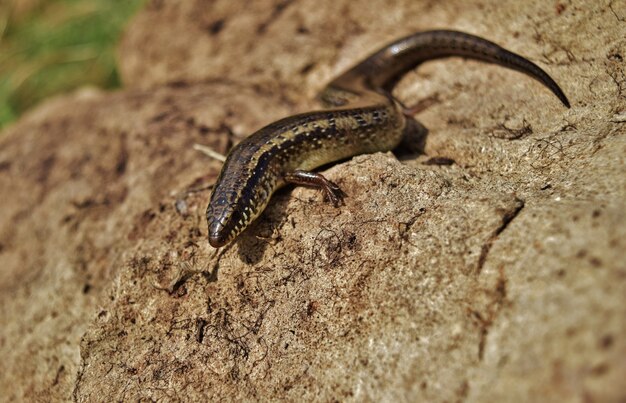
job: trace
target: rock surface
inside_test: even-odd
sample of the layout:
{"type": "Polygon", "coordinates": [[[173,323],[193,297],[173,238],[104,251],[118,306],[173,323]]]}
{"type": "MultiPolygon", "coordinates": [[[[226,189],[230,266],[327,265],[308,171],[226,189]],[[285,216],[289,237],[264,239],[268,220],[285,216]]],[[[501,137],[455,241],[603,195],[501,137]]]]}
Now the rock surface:
{"type": "Polygon", "coordinates": [[[119,51],[125,90],[111,94],[85,90],[47,102],[1,135],[0,142],[0,352],[4,363],[0,380],[1,400],[57,400],[98,401],[153,399],[182,400],[238,399],[436,401],[624,401],[626,393],[626,216],[626,6],[617,1],[584,2],[410,1],[269,1],[244,3],[219,0],[211,3],[197,1],[151,1],[130,27],[119,51]],[[561,84],[574,106],[567,111],[535,81],[502,68],[456,59],[428,63],[402,81],[395,94],[408,104],[431,99],[432,105],[416,117],[430,130],[423,143],[424,155],[398,158],[390,153],[358,156],[324,172],[350,195],[340,210],[326,204],[315,191],[300,188],[278,192],[263,216],[230,247],[216,255],[207,243],[204,213],[210,192],[202,188],[214,181],[221,165],[192,149],[199,142],[225,154],[230,144],[277,118],[316,107],[311,100],[329,79],[391,39],[419,30],[445,27],[459,29],[487,37],[539,63],[561,84]],[[449,167],[426,164],[434,156],[455,160],[449,167]]]}

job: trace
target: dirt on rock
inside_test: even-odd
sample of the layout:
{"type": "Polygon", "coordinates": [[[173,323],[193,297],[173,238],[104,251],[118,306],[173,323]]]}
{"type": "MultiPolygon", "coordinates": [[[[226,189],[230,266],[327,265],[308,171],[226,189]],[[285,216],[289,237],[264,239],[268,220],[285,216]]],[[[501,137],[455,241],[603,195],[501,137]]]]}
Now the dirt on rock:
{"type": "Polygon", "coordinates": [[[129,27],[118,53],[125,89],[111,94],[87,89],[46,102],[0,135],[0,352],[4,363],[0,383],[3,401],[253,400],[388,401],[624,401],[626,395],[626,224],[626,6],[621,2],[378,1],[302,0],[244,2],[151,1],[129,27]],[[221,164],[193,149],[199,143],[223,153],[254,130],[281,117],[315,108],[314,95],[331,79],[391,39],[430,28],[452,28],[483,36],[535,61],[562,85],[573,106],[568,110],[531,78],[494,66],[454,58],[428,63],[404,77],[394,94],[408,105],[425,102],[430,106],[415,117],[426,127],[419,155],[384,153],[358,156],[323,171],[348,194],[343,207],[333,208],[314,189],[288,188],[277,192],[264,214],[230,246],[217,253],[208,244],[204,211],[221,164]]]}

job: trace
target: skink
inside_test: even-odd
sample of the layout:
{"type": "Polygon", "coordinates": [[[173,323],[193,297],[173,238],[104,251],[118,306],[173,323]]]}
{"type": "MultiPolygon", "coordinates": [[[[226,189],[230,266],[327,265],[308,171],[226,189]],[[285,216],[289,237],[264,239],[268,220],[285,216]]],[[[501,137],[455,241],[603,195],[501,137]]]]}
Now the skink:
{"type": "Polygon", "coordinates": [[[566,107],[570,107],[568,99],[553,79],[534,63],[491,42],[476,36],[456,31],[437,30],[412,34],[387,45],[328,84],[318,97],[328,109],[300,114],[281,119],[259,130],[236,145],[229,153],[213,190],[206,213],[210,245],[217,248],[228,244],[262,213],[274,191],[288,183],[317,187],[324,192],[325,198],[337,205],[345,195],[338,186],[312,170],[322,165],[359,154],[393,150],[402,139],[407,117],[401,104],[392,97],[391,91],[401,76],[425,61],[450,56],[459,56],[493,63],[522,72],[539,81],[552,91],[566,107]]]}

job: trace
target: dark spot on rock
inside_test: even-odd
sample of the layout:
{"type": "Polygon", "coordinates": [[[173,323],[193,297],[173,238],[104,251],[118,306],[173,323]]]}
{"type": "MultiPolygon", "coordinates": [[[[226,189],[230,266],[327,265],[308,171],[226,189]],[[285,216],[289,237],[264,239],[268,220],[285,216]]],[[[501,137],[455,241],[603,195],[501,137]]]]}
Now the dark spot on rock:
{"type": "Polygon", "coordinates": [[[163,112],[154,116],[149,120],[152,122],[159,122],[165,119],[169,114],[169,112],[163,112]]]}
{"type": "Polygon", "coordinates": [[[67,224],[72,221],[72,220],[74,217],[74,215],[70,214],[65,216],[64,216],[61,221],[61,224],[67,224]]]}
{"type": "Polygon", "coordinates": [[[207,29],[211,35],[216,35],[220,33],[223,29],[225,24],[225,19],[219,19],[208,25],[207,29]]]}
{"type": "Polygon", "coordinates": [[[268,27],[275,21],[279,18],[284,11],[294,0],[283,0],[275,5],[274,9],[271,15],[267,19],[267,20],[261,23],[257,28],[257,33],[262,34],[266,32],[268,27]]]}
{"type": "Polygon", "coordinates": [[[86,198],[88,199],[78,201],[76,200],[71,201],[72,205],[77,209],[83,209],[92,207],[96,205],[96,201],[92,198],[86,198]]]}
{"type": "Polygon", "coordinates": [[[589,261],[592,266],[597,268],[602,266],[602,261],[598,258],[593,256],[591,257],[590,257],[589,261]]]}
{"type": "Polygon", "coordinates": [[[609,368],[608,364],[604,363],[601,363],[591,368],[591,369],[590,373],[595,376],[601,376],[608,372],[609,368]]]}
{"type": "Polygon", "coordinates": [[[156,216],[156,215],[150,208],[142,213],[140,220],[142,225],[146,225],[153,220],[156,216]]]}
{"type": "Polygon", "coordinates": [[[48,179],[51,171],[56,161],[56,156],[53,154],[42,160],[39,168],[39,172],[36,179],[38,183],[45,184],[48,179]]]}
{"type": "Polygon", "coordinates": [[[174,230],[170,230],[164,237],[164,238],[167,243],[171,243],[175,242],[177,238],[178,232],[174,230]]]}
{"type": "Polygon", "coordinates": [[[196,341],[201,344],[203,342],[204,336],[204,330],[207,323],[203,318],[197,318],[196,321],[196,341]]]}
{"type": "Polygon", "coordinates": [[[497,298],[501,301],[505,299],[507,294],[506,285],[506,280],[503,278],[499,278],[496,287],[496,292],[500,298],[497,298]]]}
{"type": "Polygon", "coordinates": [[[601,211],[599,210],[594,210],[592,213],[592,217],[595,218],[599,217],[601,215],[601,211]]]}
{"type": "Polygon", "coordinates": [[[576,255],[577,258],[583,258],[587,255],[587,251],[584,249],[582,249],[578,251],[576,255]]]}
{"type": "Polygon", "coordinates": [[[177,286],[177,285],[174,286],[175,288],[174,292],[171,294],[173,298],[180,298],[186,295],[187,293],[187,289],[184,283],[177,286]]]}
{"type": "Polygon", "coordinates": [[[609,349],[613,346],[614,342],[614,337],[610,334],[605,334],[599,341],[599,345],[601,349],[609,349]]]}
{"type": "Polygon", "coordinates": [[[455,164],[455,160],[451,158],[443,157],[433,157],[426,160],[428,161],[423,162],[423,165],[434,165],[447,166],[455,164]]]}
{"type": "Polygon", "coordinates": [[[563,13],[566,9],[567,8],[566,4],[562,3],[556,3],[555,8],[556,14],[559,15],[563,13]]]}
{"type": "MultiPolygon", "coordinates": [[[[203,236],[202,232],[198,226],[193,226],[195,227],[190,228],[188,233],[189,235],[192,239],[196,239],[202,237],[204,237],[203,236]]],[[[190,240],[186,246],[189,246],[198,247],[198,246],[195,242],[191,241],[190,240]]]]}
{"type": "MultiPolygon", "coordinates": [[[[167,85],[172,88],[185,88],[189,86],[188,82],[184,80],[176,80],[169,82],[167,85]]],[[[174,99],[170,98],[166,98],[166,103],[171,104],[175,104],[175,103],[174,99]]]]}
{"type": "Polygon", "coordinates": [[[307,308],[307,316],[311,316],[318,310],[319,304],[317,301],[312,301],[308,303],[307,308]]]}
{"type": "Polygon", "coordinates": [[[58,369],[55,377],[53,382],[53,386],[56,386],[59,382],[61,374],[65,372],[65,368],[64,365],[61,365],[58,369]]]}
{"type": "Polygon", "coordinates": [[[346,239],[346,244],[348,248],[352,250],[355,249],[357,242],[357,237],[355,233],[349,233],[346,239]]]}
{"type": "Polygon", "coordinates": [[[306,27],[302,25],[299,25],[297,29],[297,33],[302,34],[309,34],[310,32],[310,30],[306,27]]]}
{"type": "Polygon", "coordinates": [[[315,64],[314,62],[311,62],[302,67],[300,71],[300,74],[304,75],[311,71],[315,64]]]}
{"type": "Polygon", "coordinates": [[[126,170],[128,159],[128,153],[125,147],[122,147],[122,148],[118,156],[118,158],[116,164],[115,171],[118,176],[120,176],[124,174],[126,170]]]}
{"type": "Polygon", "coordinates": [[[557,277],[560,277],[561,278],[565,276],[566,272],[564,269],[561,269],[556,272],[557,277]]]}
{"type": "Polygon", "coordinates": [[[11,162],[9,161],[4,161],[0,162],[0,171],[6,170],[10,169],[11,166],[11,162]]]}
{"type": "Polygon", "coordinates": [[[282,12],[292,1],[293,0],[284,0],[276,5],[274,9],[274,13],[277,14],[282,12]]]}
{"type": "Polygon", "coordinates": [[[82,290],[83,294],[88,294],[92,287],[90,284],[86,283],[86,285],[85,283],[82,290]]]}

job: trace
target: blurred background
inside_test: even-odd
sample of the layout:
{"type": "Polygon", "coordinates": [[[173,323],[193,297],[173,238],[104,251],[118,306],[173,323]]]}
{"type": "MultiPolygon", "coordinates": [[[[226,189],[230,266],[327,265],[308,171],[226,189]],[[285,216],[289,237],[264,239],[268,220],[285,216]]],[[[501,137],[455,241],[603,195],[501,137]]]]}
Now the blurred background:
{"type": "Polygon", "coordinates": [[[75,89],[84,85],[92,85],[103,88],[115,88],[121,84],[116,69],[115,49],[127,21],[144,5],[145,0],[0,0],[0,130],[15,120],[23,113],[45,98],[75,89]]]}

